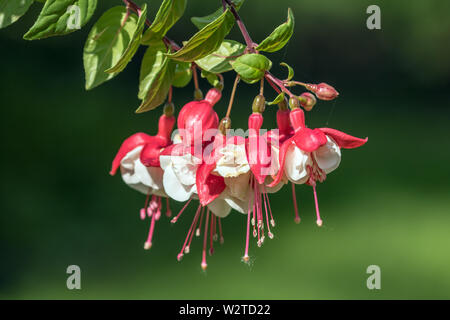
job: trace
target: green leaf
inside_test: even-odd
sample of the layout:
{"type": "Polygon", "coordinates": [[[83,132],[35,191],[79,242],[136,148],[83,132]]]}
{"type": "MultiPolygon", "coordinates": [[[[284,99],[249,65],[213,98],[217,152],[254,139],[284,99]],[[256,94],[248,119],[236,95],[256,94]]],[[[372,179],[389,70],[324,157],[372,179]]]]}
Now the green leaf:
{"type": "Polygon", "coordinates": [[[216,87],[219,83],[220,82],[218,77],[216,74],[203,70],[202,69],[201,76],[202,78],[206,78],[209,83],[214,87],[216,87]]]}
{"type": "MultiPolygon", "coordinates": [[[[191,20],[194,25],[199,29],[201,29],[219,17],[223,12],[223,8],[221,7],[211,14],[203,17],[192,17],[191,20]]],[[[242,5],[244,1],[245,0],[233,0],[232,2],[235,6],[236,10],[239,10],[242,5]]]]}
{"type": "Polygon", "coordinates": [[[33,40],[45,38],[53,36],[66,35],[79,29],[86,24],[93,14],[97,5],[97,0],[47,0],[44,5],[38,18],[34,24],[24,36],[24,39],[29,40],[33,40]]]}
{"type": "Polygon", "coordinates": [[[142,100],[146,97],[150,85],[155,76],[155,74],[159,72],[160,69],[165,56],[166,48],[162,41],[158,42],[160,43],[156,43],[150,47],[148,47],[145,53],[141,64],[140,73],[140,81],[138,97],[142,100]]]}
{"type": "Polygon", "coordinates": [[[161,51],[156,51],[156,58],[152,47],[149,47],[144,57],[143,64],[141,68],[141,79],[139,96],[144,98],[136,113],[142,113],[153,109],[159,106],[165,101],[174,76],[176,63],[172,61],[161,51]]]}
{"type": "Polygon", "coordinates": [[[289,7],[287,21],[281,25],[276,28],[269,36],[260,43],[256,49],[259,51],[272,52],[278,51],[284,47],[291,37],[293,33],[294,29],[294,17],[291,9],[289,7]]]}
{"type": "Polygon", "coordinates": [[[187,0],[164,0],[161,5],[152,24],[151,25],[144,34],[142,39],[142,43],[148,45],[153,41],[158,41],[162,39],[166,34],[169,29],[176,23],[183,14],[185,10],[187,0]]]}
{"type": "Polygon", "coordinates": [[[147,6],[145,3],[142,7],[135,29],[127,46],[119,59],[115,65],[104,71],[110,73],[118,73],[124,70],[127,65],[131,60],[135,54],[139,47],[141,39],[145,24],[147,13],[147,6]]]}
{"type": "Polygon", "coordinates": [[[202,69],[214,73],[221,73],[226,72],[232,70],[232,67],[229,61],[244,53],[246,46],[238,42],[231,40],[224,40],[219,48],[215,51],[209,55],[201,59],[196,60],[196,64],[202,69]]]}
{"type": "Polygon", "coordinates": [[[269,70],[272,66],[272,62],[266,57],[262,55],[258,54],[246,54],[241,56],[231,63],[233,68],[240,76],[245,82],[250,83],[254,83],[260,80],[264,76],[265,72],[269,70]]]}
{"type": "Polygon", "coordinates": [[[234,16],[228,9],[215,20],[206,26],[198,32],[191,38],[187,42],[181,49],[174,53],[169,55],[170,58],[181,61],[192,62],[202,58],[213,52],[219,48],[224,38],[230,31],[234,23],[234,16]]]}
{"type": "Polygon", "coordinates": [[[294,76],[294,72],[293,68],[288,65],[289,64],[282,62],[284,63],[280,63],[281,66],[284,66],[288,68],[288,76],[286,80],[291,80],[294,76]]]}
{"type": "Polygon", "coordinates": [[[284,100],[285,95],[284,92],[281,92],[281,93],[277,95],[277,96],[273,101],[268,103],[268,105],[272,105],[277,104],[284,100]]]}
{"type": "Polygon", "coordinates": [[[94,25],[89,34],[84,49],[83,56],[86,79],[86,90],[91,89],[112,78],[118,74],[117,72],[113,73],[104,72],[116,65],[121,59],[128,47],[134,34],[138,27],[137,23],[138,19],[136,15],[132,14],[128,15],[125,6],[117,6],[106,11],[94,25]]]}
{"type": "Polygon", "coordinates": [[[18,20],[21,16],[25,14],[33,2],[33,0],[13,0],[15,1],[7,0],[0,0],[0,28],[4,28],[12,24],[18,20]]]}
{"type": "Polygon", "coordinates": [[[173,75],[172,85],[179,88],[184,87],[191,81],[192,77],[191,63],[183,62],[176,62],[174,76],[173,75]]]}

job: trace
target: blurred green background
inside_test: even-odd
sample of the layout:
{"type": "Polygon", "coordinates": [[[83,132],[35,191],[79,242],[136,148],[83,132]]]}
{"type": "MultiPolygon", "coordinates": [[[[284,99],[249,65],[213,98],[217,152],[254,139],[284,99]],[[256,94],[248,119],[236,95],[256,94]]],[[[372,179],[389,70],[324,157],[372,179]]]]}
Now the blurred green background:
{"type": "MultiPolygon", "coordinates": [[[[273,72],[282,78],[287,71],[277,66],[283,60],[295,68],[297,80],[314,83],[327,82],[336,87],[341,94],[334,102],[321,102],[306,116],[310,127],[329,126],[360,137],[369,136],[369,143],[360,149],[343,151],[341,166],[318,188],[321,210],[325,223],[321,229],[316,226],[311,187],[297,186],[302,224],[295,225],[290,189],[286,188],[270,198],[276,220],[275,237],[261,248],[251,243],[252,266],[241,263],[245,234],[245,217],[235,212],[223,221],[225,242],[208,261],[207,273],[200,270],[201,246],[198,239],[180,264],[176,258],[194,211],[193,206],[175,226],[164,217],[158,222],[153,247],[149,252],[142,249],[150,221],[140,221],[138,211],[145,197],[125,186],[119,177],[109,177],[110,163],[123,139],[137,131],[155,132],[159,110],[138,115],[133,112],[139,104],[137,97],[138,77],[142,48],[127,69],[115,79],[90,92],[85,92],[82,53],[84,41],[91,26],[106,9],[122,1],[100,1],[95,16],[85,28],[68,36],[30,42],[21,39],[40,11],[40,4],[35,4],[19,22],[0,31],[2,157],[0,239],[0,298],[63,299],[251,299],[450,299],[450,169],[449,131],[450,37],[450,2],[443,0],[424,1],[308,0],[247,0],[240,12],[254,40],[260,41],[285,19],[287,7],[291,7],[296,17],[295,33],[286,49],[270,56],[274,64],[273,72]],[[366,9],[371,3],[381,6],[382,29],[373,31],[366,29],[366,9]],[[81,266],[81,291],[66,289],[66,267],[72,264],[81,266]],[[366,268],[373,264],[381,266],[381,290],[368,291],[366,268]]],[[[220,5],[220,1],[190,0],[184,17],[168,35],[180,43],[196,31],[188,17],[207,15],[220,5]]],[[[257,93],[257,86],[240,84],[232,113],[233,127],[245,127],[252,99],[257,93]]],[[[193,84],[184,89],[174,91],[174,99],[178,108],[192,99],[193,84]]],[[[231,89],[232,75],[228,75],[224,97],[216,108],[220,116],[224,115],[231,89]]],[[[275,108],[268,108],[264,124],[269,128],[275,125],[275,108]]],[[[160,0],[148,1],[152,16],[156,13],[160,0]]],[[[236,26],[228,38],[243,41],[236,26]]],[[[267,99],[276,96],[267,85],[267,99]]],[[[209,86],[203,79],[200,85],[205,93],[209,86]]],[[[181,205],[172,204],[174,212],[181,205]]]]}

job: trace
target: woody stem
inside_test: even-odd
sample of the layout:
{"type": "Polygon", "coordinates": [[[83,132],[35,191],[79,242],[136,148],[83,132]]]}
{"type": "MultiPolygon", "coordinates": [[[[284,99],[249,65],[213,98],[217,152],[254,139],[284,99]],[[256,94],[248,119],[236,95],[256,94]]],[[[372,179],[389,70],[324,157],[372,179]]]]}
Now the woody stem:
{"type": "Polygon", "coordinates": [[[228,118],[229,118],[231,111],[231,110],[233,103],[236,91],[237,85],[238,84],[240,79],[239,75],[236,75],[235,81],[234,82],[232,91],[228,107],[227,112],[225,117],[228,118]]]}

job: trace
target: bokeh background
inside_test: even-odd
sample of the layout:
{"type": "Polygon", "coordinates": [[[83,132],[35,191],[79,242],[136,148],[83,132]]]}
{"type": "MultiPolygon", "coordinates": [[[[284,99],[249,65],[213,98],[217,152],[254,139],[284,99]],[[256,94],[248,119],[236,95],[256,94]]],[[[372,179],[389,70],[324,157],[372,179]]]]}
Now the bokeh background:
{"type": "MultiPolygon", "coordinates": [[[[208,261],[207,273],[200,271],[201,245],[198,239],[180,264],[175,259],[195,210],[193,206],[175,226],[164,217],[158,222],[153,248],[149,251],[142,250],[150,221],[140,221],[138,213],[145,197],[126,187],[118,176],[108,176],[111,161],[123,139],[138,130],[154,134],[161,109],[138,115],[133,112],[139,104],[137,97],[138,77],[142,48],[127,69],[113,80],[92,91],[85,92],[82,53],[84,41],[90,28],[104,10],[122,1],[100,1],[95,16],[85,28],[68,36],[28,42],[21,38],[40,11],[40,4],[35,4],[19,22],[0,31],[0,84],[2,152],[0,239],[0,298],[19,299],[250,299],[450,299],[450,169],[449,133],[450,35],[450,2],[443,0],[416,1],[316,0],[247,0],[240,12],[254,40],[260,41],[285,19],[287,7],[293,8],[296,19],[295,33],[288,46],[270,57],[274,63],[273,72],[282,78],[287,71],[277,66],[282,60],[295,67],[296,79],[316,83],[324,81],[336,87],[341,94],[334,102],[321,102],[306,116],[310,127],[330,126],[360,137],[369,136],[369,143],[360,149],[343,151],[341,166],[318,187],[320,207],[325,222],[323,228],[316,227],[312,191],[308,186],[297,186],[302,223],[295,225],[290,189],[286,188],[270,198],[277,222],[274,239],[257,248],[254,242],[251,247],[252,263],[250,267],[240,262],[245,238],[245,218],[236,212],[223,221],[225,242],[208,261]],[[382,290],[369,291],[366,286],[366,268],[373,264],[381,266],[382,290]],[[371,3],[381,6],[382,30],[366,29],[366,9],[371,3]],[[81,291],[66,289],[66,267],[72,264],[81,266],[81,291]]],[[[196,31],[188,17],[208,14],[220,6],[220,1],[191,0],[181,21],[168,34],[179,43],[196,31]]],[[[232,115],[234,127],[245,127],[252,99],[257,93],[257,86],[240,84],[232,115]]],[[[174,99],[178,109],[192,98],[193,84],[175,92],[174,99]]],[[[217,106],[218,115],[224,115],[231,89],[232,75],[226,75],[227,83],[222,101],[217,106]]],[[[275,108],[268,108],[264,124],[269,128],[275,125],[275,108]]],[[[148,0],[151,15],[155,14],[161,1],[148,0]]],[[[236,26],[228,38],[243,41],[236,26]]],[[[267,85],[267,99],[276,97],[267,85]]],[[[205,93],[209,86],[203,79],[200,85],[205,93]]],[[[181,206],[173,203],[173,211],[181,206]]]]}

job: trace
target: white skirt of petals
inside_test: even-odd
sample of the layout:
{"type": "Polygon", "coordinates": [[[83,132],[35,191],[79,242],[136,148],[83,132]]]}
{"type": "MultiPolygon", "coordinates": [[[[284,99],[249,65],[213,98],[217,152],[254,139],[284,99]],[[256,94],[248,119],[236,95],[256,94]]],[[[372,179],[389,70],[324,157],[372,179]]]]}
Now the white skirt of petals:
{"type": "Polygon", "coordinates": [[[140,146],[127,153],[125,157],[121,161],[120,169],[123,181],[132,188],[144,194],[151,193],[160,196],[166,196],[163,186],[163,170],[158,167],[145,167],[140,160],[140,153],[144,146],[140,146]]]}
{"type": "Polygon", "coordinates": [[[160,156],[160,162],[162,170],[164,170],[163,179],[162,178],[164,189],[169,196],[170,197],[177,201],[183,202],[189,200],[194,193],[196,193],[196,174],[198,167],[201,162],[199,159],[189,154],[181,156],[160,156]]]}
{"type": "Polygon", "coordinates": [[[313,152],[314,157],[319,167],[327,174],[335,170],[339,166],[341,159],[341,152],[339,147],[332,138],[327,136],[327,143],[321,147],[317,150],[313,152]]]}
{"type": "Polygon", "coordinates": [[[313,156],[319,168],[323,170],[326,174],[330,173],[339,166],[341,159],[341,153],[340,149],[333,139],[327,136],[327,143],[312,153],[305,152],[293,144],[288,149],[285,162],[285,175],[290,181],[296,184],[302,184],[308,181],[309,175],[306,167],[313,164],[311,156],[313,156]]]}

